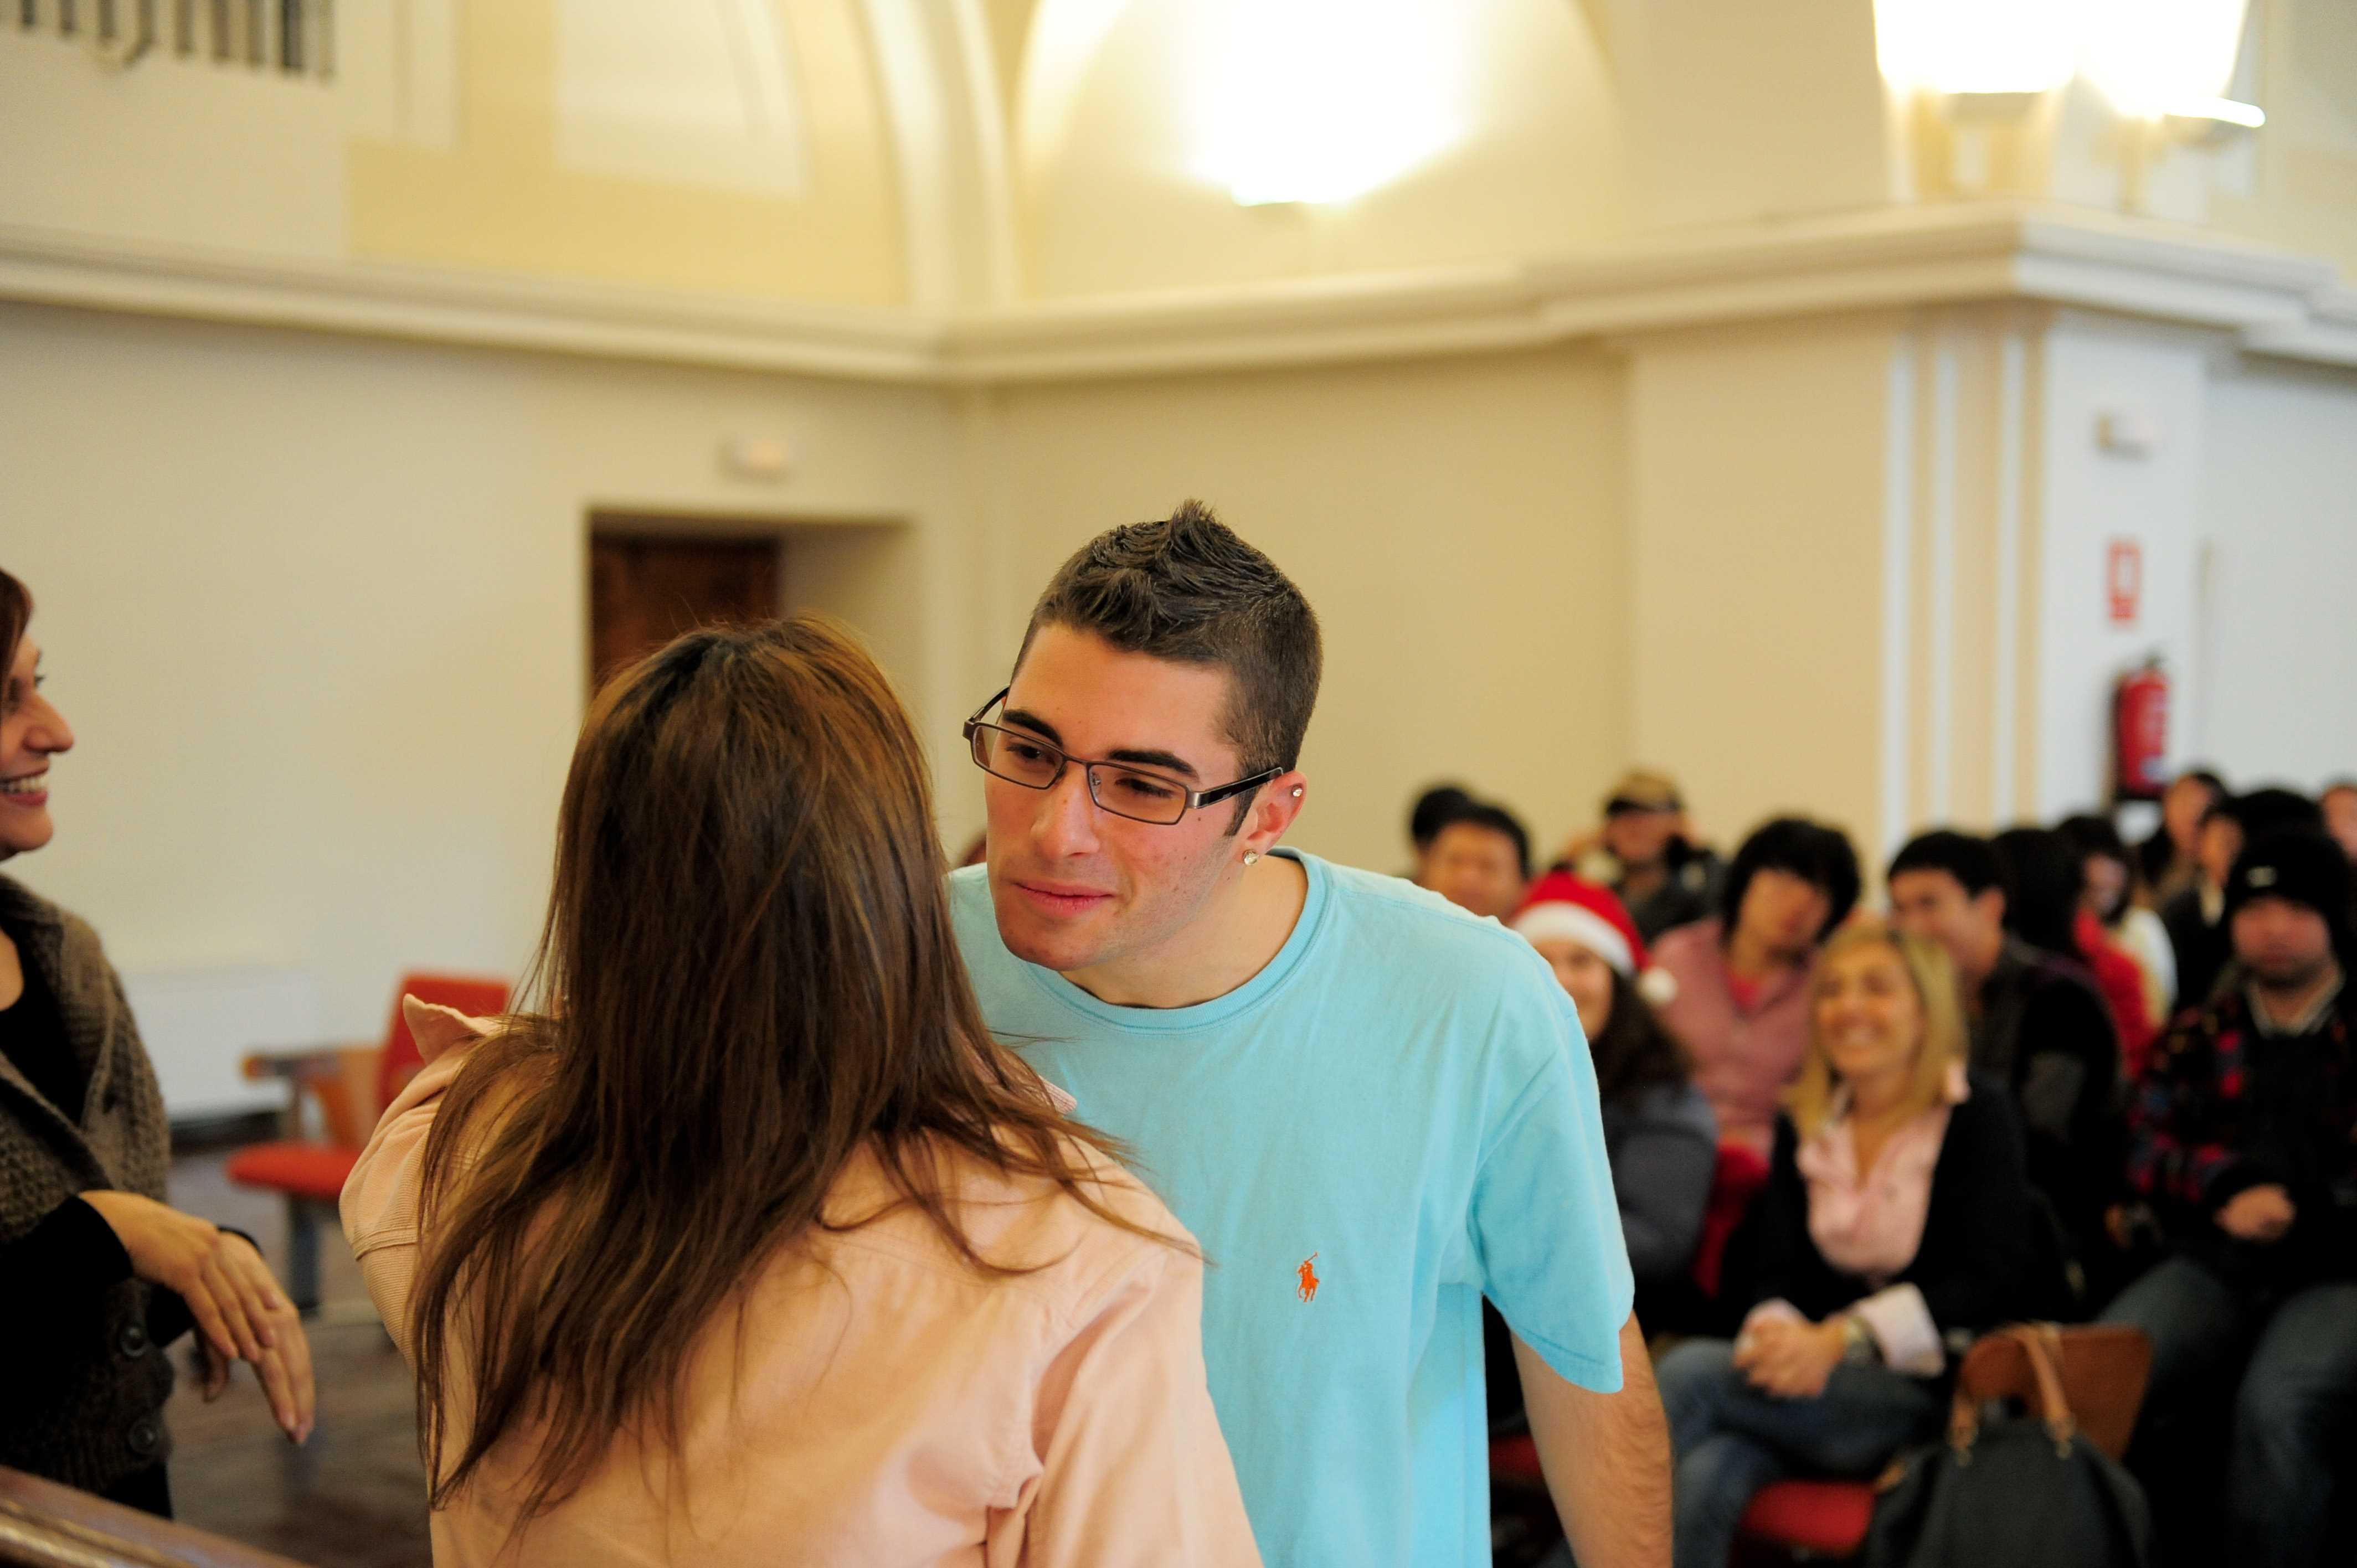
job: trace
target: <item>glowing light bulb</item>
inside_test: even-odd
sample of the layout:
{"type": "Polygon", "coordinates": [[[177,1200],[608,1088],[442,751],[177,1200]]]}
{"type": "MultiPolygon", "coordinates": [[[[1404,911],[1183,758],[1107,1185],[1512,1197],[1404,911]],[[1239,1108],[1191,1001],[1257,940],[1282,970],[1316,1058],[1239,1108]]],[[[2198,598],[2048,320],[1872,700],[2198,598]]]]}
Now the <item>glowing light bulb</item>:
{"type": "Polygon", "coordinates": [[[1213,44],[1200,69],[1195,171],[1246,205],[1341,202],[1363,194],[1428,161],[1461,138],[1467,127],[1464,13],[1448,0],[1206,0],[1222,12],[1207,35],[1213,44]]]}
{"type": "Polygon", "coordinates": [[[1949,93],[2036,93],[2069,81],[2075,69],[2079,42],[2072,0],[1875,0],[1878,56],[1883,75],[1896,85],[1949,93]]]}
{"type": "Polygon", "coordinates": [[[2173,113],[2205,114],[2204,105],[2221,102],[2233,76],[2248,0],[2080,0],[2085,20],[2082,70],[2123,113],[2147,117],[2173,113]]]}

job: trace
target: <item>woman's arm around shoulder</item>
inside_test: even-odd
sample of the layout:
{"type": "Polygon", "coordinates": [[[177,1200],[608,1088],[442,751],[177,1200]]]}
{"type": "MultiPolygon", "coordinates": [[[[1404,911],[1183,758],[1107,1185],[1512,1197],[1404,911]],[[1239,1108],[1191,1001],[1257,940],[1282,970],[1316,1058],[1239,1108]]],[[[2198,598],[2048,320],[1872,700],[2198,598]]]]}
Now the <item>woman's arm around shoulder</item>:
{"type": "Polygon", "coordinates": [[[343,1227],[380,1317],[406,1355],[408,1294],[415,1274],[419,1209],[426,1147],[440,1101],[465,1065],[471,1047],[490,1030],[488,1022],[405,996],[403,1012],[427,1065],[388,1106],[348,1179],[339,1202],[343,1227]]]}

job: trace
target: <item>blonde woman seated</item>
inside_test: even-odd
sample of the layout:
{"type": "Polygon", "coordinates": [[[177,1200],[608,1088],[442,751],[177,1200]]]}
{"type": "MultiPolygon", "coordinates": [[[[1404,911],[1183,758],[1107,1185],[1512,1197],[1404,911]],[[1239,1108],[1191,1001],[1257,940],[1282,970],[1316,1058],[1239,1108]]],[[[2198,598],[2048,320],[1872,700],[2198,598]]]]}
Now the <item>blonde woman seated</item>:
{"type": "Polygon", "coordinates": [[[1964,1073],[1967,1047],[1953,972],[1944,950],[1871,924],[1846,928],[1828,945],[1813,976],[1808,1052],[1777,1128],[1770,1176],[1738,1241],[1749,1264],[1736,1284],[1753,1304],[1735,1341],[1690,1340],[1664,1357],[1658,1372],[1676,1455],[1675,1562],[1683,1568],[1725,1568],[1742,1512],[1757,1489],[1786,1475],[1872,1476],[1904,1446],[1932,1437],[1942,1423],[1951,1355],[1979,1332],[2018,1315],[2027,1294],[2032,1206],[2022,1133],[2004,1088],[1964,1073]]]}
{"type": "Polygon", "coordinates": [[[374,1299],[418,1374],[436,1563],[542,1564],[1252,1564],[1259,1561],[1206,1384],[1199,1337],[1202,1263],[1176,1219],[985,1033],[953,941],[921,749],[878,671],[844,635],[805,619],[690,634],[615,679],[592,706],[567,781],[536,992],[543,1011],[487,1022],[409,1004],[429,1066],[389,1110],[343,1195],[344,1222],[374,1299]]]}

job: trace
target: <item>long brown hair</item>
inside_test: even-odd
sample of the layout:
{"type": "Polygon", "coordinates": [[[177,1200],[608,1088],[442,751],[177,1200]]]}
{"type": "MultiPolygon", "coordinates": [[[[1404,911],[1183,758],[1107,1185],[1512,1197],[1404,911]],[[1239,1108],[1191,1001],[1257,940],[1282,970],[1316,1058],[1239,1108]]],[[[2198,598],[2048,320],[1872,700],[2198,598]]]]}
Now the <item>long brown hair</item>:
{"type": "Polygon", "coordinates": [[[477,1049],[447,1094],[426,1148],[421,1268],[409,1324],[420,1381],[420,1440],[437,1509],[452,1501],[502,1436],[535,1428],[515,1512],[517,1529],[577,1491],[626,1427],[676,1458],[681,1381],[697,1335],[780,1244],[878,1219],[830,1222],[822,1205],[849,1160],[872,1148],[894,1187],[979,1271],[1024,1272],[980,1255],[951,1216],[946,1162],[963,1155],[1004,1175],[1049,1180],[1101,1218],[1133,1230],[1093,1196],[1091,1161],[1118,1145],[1058,1117],[1035,1075],[988,1036],[954,942],[922,751],[882,674],[845,632],[813,617],[755,627],[694,630],[615,677],[592,703],[562,800],[552,901],[526,992],[533,1003],[477,1049]]]}
{"type": "Polygon", "coordinates": [[[33,608],[33,601],[28,589],[17,579],[5,570],[0,570],[0,681],[4,681],[13,667],[19,644],[27,628],[33,608]]]}

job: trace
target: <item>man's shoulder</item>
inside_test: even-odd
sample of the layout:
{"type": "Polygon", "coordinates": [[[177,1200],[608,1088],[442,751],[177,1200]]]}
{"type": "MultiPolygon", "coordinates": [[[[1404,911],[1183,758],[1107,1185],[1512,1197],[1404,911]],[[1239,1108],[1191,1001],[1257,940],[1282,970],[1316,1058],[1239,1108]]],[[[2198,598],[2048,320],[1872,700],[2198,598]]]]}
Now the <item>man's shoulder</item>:
{"type": "Polygon", "coordinates": [[[1318,861],[1328,880],[1329,918],[1354,944],[1373,943],[1386,963],[1409,962],[1419,967],[1486,977],[1493,973],[1536,973],[1537,954],[1525,940],[1493,918],[1473,916],[1437,894],[1402,878],[1318,861]]]}

